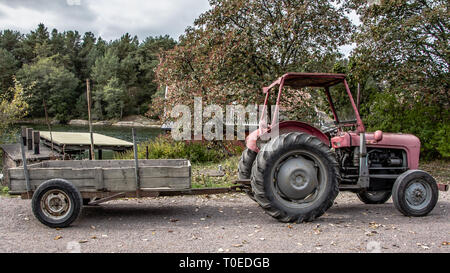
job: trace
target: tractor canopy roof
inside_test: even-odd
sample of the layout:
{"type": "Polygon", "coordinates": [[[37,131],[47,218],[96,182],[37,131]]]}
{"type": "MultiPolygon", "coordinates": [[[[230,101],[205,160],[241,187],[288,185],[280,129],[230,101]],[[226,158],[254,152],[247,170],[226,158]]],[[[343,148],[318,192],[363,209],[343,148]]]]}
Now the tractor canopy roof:
{"type": "Polygon", "coordinates": [[[318,73],[301,73],[291,72],[285,74],[279,78],[269,86],[263,88],[264,93],[266,93],[272,88],[277,85],[279,85],[284,78],[284,86],[293,87],[291,88],[299,89],[305,87],[329,87],[337,84],[342,82],[346,78],[345,74],[318,73]]]}

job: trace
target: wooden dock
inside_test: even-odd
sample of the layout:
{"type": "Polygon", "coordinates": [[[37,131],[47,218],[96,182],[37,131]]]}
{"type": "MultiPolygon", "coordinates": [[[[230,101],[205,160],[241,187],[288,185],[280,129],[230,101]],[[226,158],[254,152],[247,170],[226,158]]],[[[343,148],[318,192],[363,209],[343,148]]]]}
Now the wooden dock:
{"type": "MultiPolygon", "coordinates": [[[[91,145],[89,133],[69,132],[52,132],[52,136],[54,148],[57,152],[62,153],[72,153],[82,151],[89,150],[91,145]]],[[[95,133],[93,134],[94,144],[94,148],[99,151],[104,150],[110,150],[118,152],[121,152],[129,150],[133,148],[133,143],[128,142],[123,140],[95,133]]],[[[51,147],[51,139],[49,131],[40,131],[40,136],[42,141],[47,147],[51,147]]]]}
{"type": "MultiPolygon", "coordinates": [[[[79,154],[90,150],[90,133],[60,132],[52,132],[53,146],[53,152],[50,134],[48,131],[40,131],[40,142],[33,143],[29,138],[24,140],[26,146],[25,149],[25,154],[27,159],[27,163],[31,164],[43,161],[59,159],[63,159],[64,155],[79,154]],[[32,148],[36,148],[35,144],[39,146],[38,153],[32,148]]],[[[102,160],[102,150],[110,150],[118,152],[122,152],[133,149],[133,143],[132,143],[115,138],[99,134],[94,133],[94,147],[98,152],[98,159],[102,160]]],[[[3,152],[3,156],[2,160],[4,169],[9,168],[17,167],[22,165],[22,158],[20,146],[19,144],[6,144],[0,146],[3,152]]],[[[91,153],[89,158],[92,158],[91,153]]]]}

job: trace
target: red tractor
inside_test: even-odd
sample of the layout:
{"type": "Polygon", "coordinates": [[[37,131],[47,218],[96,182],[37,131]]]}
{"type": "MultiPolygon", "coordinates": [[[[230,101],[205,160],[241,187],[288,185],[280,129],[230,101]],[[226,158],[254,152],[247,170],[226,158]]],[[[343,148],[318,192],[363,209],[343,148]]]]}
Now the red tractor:
{"type": "Polygon", "coordinates": [[[431,212],[437,203],[439,190],[448,190],[447,186],[437,184],[434,178],[425,171],[418,170],[420,150],[420,141],[415,135],[396,133],[366,132],[357,107],[350,91],[344,74],[294,73],[287,73],[262,90],[266,95],[264,108],[268,108],[272,90],[278,87],[274,115],[267,111],[272,122],[268,124],[262,116],[258,130],[251,132],[246,139],[247,149],[243,152],[239,165],[239,182],[247,185],[246,191],[267,213],[282,222],[298,222],[311,221],[324,214],[326,210],[332,206],[339,191],[350,191],[356,193],[360,200],[367,204],[383,204],[392,196],[395,207],[406,216],[424,216],[431,212]],[[306,87],[318,92],[321,88],[325,93],[330,108],[334,118],[333,124],[323,131],[306,123],[298,121],[279,121],[278,115],[283,88],[287,88],[292,92],[306,87]],[[342,83],[348,99],[353,120],[342,120],[333,100],[330,89],[342,83]],[[278,136],[266,142],[264,137],[273,132],[274,128],[278,128],[278,136]]]}

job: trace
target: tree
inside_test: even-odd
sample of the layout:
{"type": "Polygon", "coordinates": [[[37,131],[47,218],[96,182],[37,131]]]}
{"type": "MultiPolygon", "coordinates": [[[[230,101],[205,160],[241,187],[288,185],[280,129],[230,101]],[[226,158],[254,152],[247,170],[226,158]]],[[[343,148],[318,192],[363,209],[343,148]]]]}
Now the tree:
{"type": "Polygon", "coordinates": [[[108,49],[105,54],[105,55],[97,59],[93,68],[92,67],[92,72],[91,77],[94,82],[93,96],[94,108],[93,107],[95,117],[99,119],[103,119],[105,114],[105,107],[104,88],[108,83],[112,79],[117,77],[120,66],[120,62],[118,57],[115,53],[113,49],[108,49]]]}
{"type": "Polygon", "coordinates": [[[66,69],[52,58],[41,58],[36,63],[30,65],[26,64],[18,71],[17,76],[18,80],[22,83],[25,88],[26,102],[30,105],[30,110],[29,114],[34,117],[44,117],[44,109],[42,105],[44,98],[49,108],[49,114],[62,121],[66,121],[71,118],[73,106],[76,101],[77,97],[76,89],[79,83],[75,75],[66,69]]]}
{"type": "Polygon", "coordinates": [[[381,92],[375,94],[367,111],[371,113],[370,117],[366,120],[370,128],[398,132],[413,133],[421,139],[424,156],[434,157],[439,156],[450,157],[450,111],[449,107],[450,97],[450,46],[447,35],[450,31],[450,21],[448,15],[448,1],[440,0],[389,0],[377,1],[347,0],[346,7],[355,9],[360,16],[362,23],[354,37],[354,41],[357,46],[351,57],[355,62],[354,70],[357,77],[364,75],[371,75],[376,81],[381,92]]]}
{"type": "Polygon", "coordinates": [[[322,0],[310,1],[293,0],[289,1],[267,0],[210,0],[211,9],[199,17],[180,39],[179,45],[165,53],[157,72],[158,82],[163,85],[171,86],[174,91],[170,95],[168,104],[185,103],[194,96],[202,96],[205,103],[227,104],[235,101],[245,104],[249,102],[261,101],[261,86],[290,71],[326,72],[332,70],[335,61],[339,56],[338,47],[348,41],[352,26],[343,9],[329,1],[322,0]]]}
{"type": "Polygon", "coordinates": [[[124,98],[126,94],[124,86],[120,84],[118,78],[114,77],[109,80],[107,85],[103,89],[103,97],[106,104],[105,110],[107,118],[111,119],[116,118],[122,118],[124,110],[125,102],[125,98],[124,98]]]}
{"type": "Polygon", "coordinates": [[[4,129],[8,127],[12,122],[23,117],[27,114],[28,106],[25,100],[24,95],[24,89],[20,83],[14,78],[14,86],[9,89],[12,94],[11,99],[7,98],[4,96],[0,96],[0,126],[1,134],[4,134],[4,129]]]}
{"type": "Polygon", "coordinates": [[[450,31],[450,21],[448,15],[448,1],[440,0],[421,0],[379,1],[379,4],[367,4],[366,1],[354,0],[347,4],[360,14],[362,23],[357,33],[354,37],[357,47],[353,55],[359,60],[358,68],[362,73],[369,72],[375,76],[380,82],[387,81],[392,89],[398,88],[412,93],[418,91],[417,95],[431,103],[443,103],[447,105],[450,100],[450,44],[447,36],[450,31]]]}
{"type": "Polygon", "coordinates": [[[14,83],[13,81],[13,77],[17,71],[19,63],[18,62],[12,54],[8,51],[6,49],[0,48],[0,96],[5,95],[6,95],[8,90],[12,87],[14,83]]]}
{"type": "Polygon", "coordinates": [[[23,46],[23,42],[24,36],[17,31],[7,30],[3,30],[5,31],[0,31],[0,48],[2,48],[6,50],[11,53],[20,64],[20,65],[24,62],[26,53],[25,54],[23,46]]]}
{"type": "Polygon", "coordinates": [[[167,36],[151,37],[146,38],[141,44],[136,54],[136,58],[138,62],[138,70],[137,83],[140,88],[139,92],[136,95],[136,99],[138,111],[139,114],[145,114],[149,108],[148,106],[158,89],[158,85],[156,81],[156,77],[155,70],[158,66],[160,62],[159,57],[163,52],[174,48],[176,44],[175,40],[166,35],[167,36]]]}

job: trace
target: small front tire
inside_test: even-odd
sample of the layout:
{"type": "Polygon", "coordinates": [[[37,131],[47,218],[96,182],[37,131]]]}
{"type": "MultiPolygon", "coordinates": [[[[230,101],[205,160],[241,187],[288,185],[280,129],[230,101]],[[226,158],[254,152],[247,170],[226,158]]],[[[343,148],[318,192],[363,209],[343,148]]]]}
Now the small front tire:
{"type": "Polygon", "coordinates": [[[399,176],[394,184],[393,191],[393,201],[395,206],[400,212],[406,216],[411,216],[418,217],[425,216],[433,210],[438,200],[438,196],[439,194],[437,184],[435,180],[431,175],[424,171],[418,170],[409,170],[399,176]]]}
{"type": "Polygon", "coordinates": [[[365,191],[363,192],[357,193],[358,198],[364,203],[367,204],[383,204],[387,202],[391,197],[393,192],[389,191],[365,191]]]}

